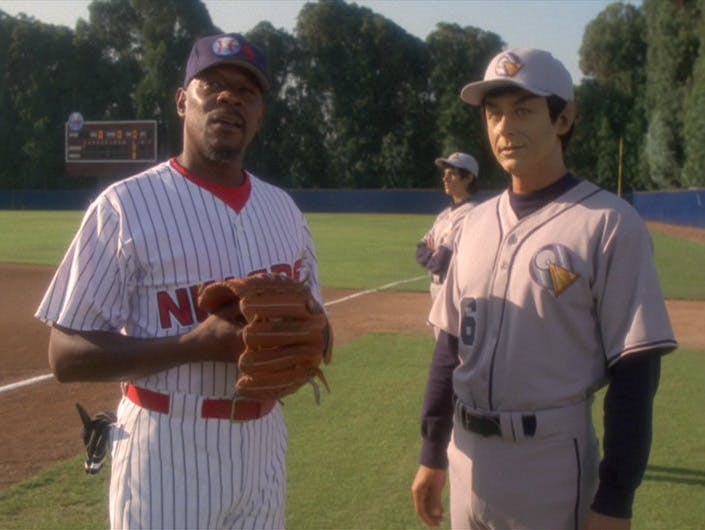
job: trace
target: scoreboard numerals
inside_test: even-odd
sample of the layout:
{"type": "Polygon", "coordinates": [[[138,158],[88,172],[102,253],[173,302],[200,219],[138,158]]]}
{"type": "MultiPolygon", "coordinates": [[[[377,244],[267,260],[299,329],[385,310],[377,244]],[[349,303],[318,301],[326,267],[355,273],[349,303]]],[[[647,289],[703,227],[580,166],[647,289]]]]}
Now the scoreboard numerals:
{"type": "Polygon", "coordinates": [[[154,163],[157,159],[157,144],[156,121],[89,121],[83,122],[79,129],[67,122],[66,127],[66,143],[65,162],[70,163],[104,163],[137,162],[154,163]]]}

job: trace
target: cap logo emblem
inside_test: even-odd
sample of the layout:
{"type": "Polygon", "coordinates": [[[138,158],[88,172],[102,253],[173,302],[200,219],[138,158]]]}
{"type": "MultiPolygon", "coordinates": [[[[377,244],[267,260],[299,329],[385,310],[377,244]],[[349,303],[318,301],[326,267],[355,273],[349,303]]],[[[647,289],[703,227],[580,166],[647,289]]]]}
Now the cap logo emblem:
{"type": "Polygon", "coordinates": [[[219,38],[212,43],[212,50],[215,55],[223,57],[231,56],[239,54],[240,50],[240,44],[238,40],[230,36],[225,36],[219,38]]]}
{"type": "Polygon", "coordinates": [[[513,53],[510,52],[503,55],[498,61],[495,68],[495,73],[500,76],[507,77],[514,77],[524,66],[519,58],[513,53]]]}

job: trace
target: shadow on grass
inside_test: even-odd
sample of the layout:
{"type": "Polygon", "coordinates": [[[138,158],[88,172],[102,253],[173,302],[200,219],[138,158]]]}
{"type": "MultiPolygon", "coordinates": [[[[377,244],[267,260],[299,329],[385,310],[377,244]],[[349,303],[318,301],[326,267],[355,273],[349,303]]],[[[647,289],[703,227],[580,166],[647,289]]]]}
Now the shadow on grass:
{"type": "Polygon", "coordinates": [[[674,467],[648,465],[644,480],[659,482],[665,482],[692,485],[705,487],[705,471],[674,467]]]}

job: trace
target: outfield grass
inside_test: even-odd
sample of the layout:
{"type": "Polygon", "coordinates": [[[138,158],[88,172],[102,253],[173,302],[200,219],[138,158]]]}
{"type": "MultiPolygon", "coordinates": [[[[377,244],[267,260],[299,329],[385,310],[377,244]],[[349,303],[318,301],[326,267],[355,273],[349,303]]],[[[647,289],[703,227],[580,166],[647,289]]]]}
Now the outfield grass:
{"type": "MultiPolygon", "coordinates": [[[[654,244],[655,261],[661,284],[665,297],[670,299],[705,300],[705,245],[691,242],[657,233],[653,233],[652,237],[654,244]]],[[[705,527],[705,520],[702,526],[705,527]]]]}
{"type": "MultiPolygon", "coordinates": [[[[424,529],[414,514],[409,488],[416,471],[420,446],[419,423],[421,403],[432,343],[430,338],[387,335],[371,335],[337,349],[335,362],[325,369],[333,391],[324,395],[320,406],[315,406],[312,393],[304,390],[286,400],[284,409],[289,427],[289,478],[287,527],[291,529],[424,529]]],[[[702,501],[705,483],[705,424],[700,419],[705,406],[704,384],[705,352],[680,350],[664,358],[661,386],[655,404],[653,449],[644,481],[637,495],[633,525],[634,529],[702,529],[705,522],[705,505],[702,501]]],[[[84,475],[80,457],[49,468],[35,479],[0,493],[0,529],[104,528],[107,521],[107,471],[90,478],[84,475]]],[[[593,410],[599,430],[603,392],[599,393],[593,410]]]]}
{"type": "MultiPolygon", "coordinates": [[[[389,215],[379,214],[371,215],[349,214],[308,214],[307,218],[314,237],[320,266],[320,279],[323,286],[363,289],[376,287],[400,280],[425,275],[425,271],[419,267],[415,260],[416,244],[433,223],[434,217],[426,215],[389,215]]],[[[424,281],[400,286],[405,290],[428,290],[428,281],[424,277],[424,281]]]]}
{"type": "Polygon", "coordinates": [[[0,262],[7,263],[19,263],[43,265],[58,265],[66,251],[80,224],[84,212],[70,211],[12,211],[0,210],[0,262]]]}

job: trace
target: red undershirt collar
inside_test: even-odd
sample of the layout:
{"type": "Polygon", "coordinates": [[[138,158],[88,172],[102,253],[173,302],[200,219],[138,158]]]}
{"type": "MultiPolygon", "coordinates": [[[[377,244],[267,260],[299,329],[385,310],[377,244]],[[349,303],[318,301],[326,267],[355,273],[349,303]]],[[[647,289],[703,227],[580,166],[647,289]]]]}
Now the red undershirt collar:
{"type": "Polygon", "coordinates": [[[241,186],[228,186],[216,184],[197,176],[190,172],[178,163],[175,157],[170,159],[169,163],[173,168],[186,178],[195,184],[209,191],[219,198],[238,213],[240,212],[247,202],[251,194],[252,185],[250,177],[247,171],[243,170],[244,182],[241,186]]]}

